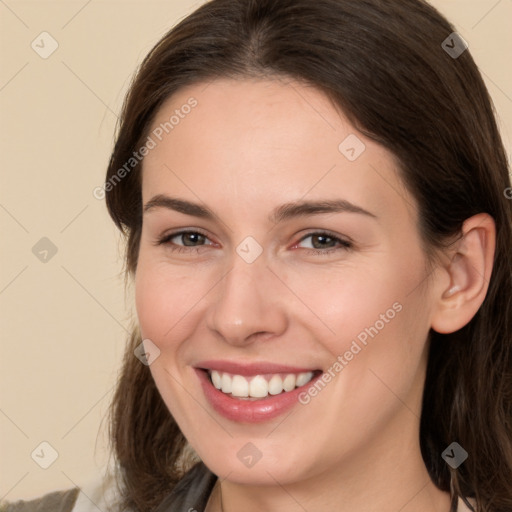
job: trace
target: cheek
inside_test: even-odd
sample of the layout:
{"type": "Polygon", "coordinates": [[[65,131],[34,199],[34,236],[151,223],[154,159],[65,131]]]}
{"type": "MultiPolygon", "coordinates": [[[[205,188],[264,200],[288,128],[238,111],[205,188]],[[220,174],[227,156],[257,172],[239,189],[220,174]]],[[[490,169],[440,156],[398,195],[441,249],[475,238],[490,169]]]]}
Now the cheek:
{"type": "Polygon", "coordinates": [[[142,337],[143,339],[148,338],[159,344],[166,321],[167,313],[164,306],[172,297],[161,281],[157,279],[155,274],[143,259],[139,261],[135,281],[135,301],[137,314],[142,337]]]}
{"type": "Polygon", "coordinates": [[[187,331],[201,309],[201,301],[205,296],[210,286],[207,276],[203,276],[201,271],[183,266],[174,268],[160,258],[146,257],[142,252],[139,262],[135,279],[135,300],[137,315],[142,337],[151,339],[162,350],[174,348],[174,340],[179,340],[189,335],[187,331]]]}
{"type": "MultiPolygon", "coordinates": [[[[423,377],[424,350],[429,331],[428,310],[422,288],[418,287],[420,270],[408,273],[392,271],[385,277],[381,272],[377,280],[370,273],[352,290],[350,285],[336,305],[331,307],[331,316],[326,318],[337,334],[326,338],[326,346],[334,357],[330,367],[335,375],[333,393],[336,397],[332,419],[343,416],[348,409],[354,417],[368,418],[368,426],[386,417],[402,405],[396,397],[401,397],[405,400],[417,391],[417,387],[423,377]]],[[[412,408],[417,408],[411,403],[412,408]]]]}
{"type": "MultiPolygon", "coordinates": [[[[287,275],[288,284],[295,294],[308,309],[302,317],[311,326],[318,325],[318,337],[330,345],[331,352],[337,352],[349,349],[350,341],[358,337],[362,342],[373,333],[388,330],[388,326],[395,322],[396,317],[405,315],[401,312],[406,304],[413,306],[413,302],[417,299],[417,293],[412,293],[425,276],[420,265],[413,265],[397,258],[383,257],[381,258],[369,258],[357,265],[331,268],[325,270],[316,268],[310,271],[295,272],[287,275]]],[[[305,307],[297,302],[297,310],[305,307]]]]}
{"type": "Polygon", "coordinates": [[[135,280],[135,301],[138,320],[142,339],[150,339],[160,350],[159,356],[149,367],[156,385],[171,414],[188,433],[194,428],[187,424],[187,418],[201,416],[201,410],[196,410],[195,401],[189,399],[189,395],[183,393],[183,383],[188,377],[183,372],[180,356],[180,351],[184,345],[183,341],[189,339],[193,323],[197,321],[195,310],[203,289],[200,285],[201,280],[195,279],[183,268],[173,272],[170,266],[158,259],[140,255],[135,280]]]}
{"type": "Polygon", "coordinates": [[[380,263],[376,257],[365,269],[344,270],[337,275],[332,272],[330,279],[314,279],[302,274],[302,284],[295,283],[297,295],[305,298],[316,316],[308,315],[310,325],[318,325],[318,339],[330,354],[331,360],[329,366],[335,375],[345,375],[336,381],[347,400],[357,396],[360,401],[365,393],[368,399],[377,396],[377,403],[382,392],[388,393],[376,375],[380,376],[390,385],[405,390],[411,384],[420,363],[429,330],[429,305],[421,285],[426,275],[419,252],[415,258],[405,257],[382,258],[380,263]]]}

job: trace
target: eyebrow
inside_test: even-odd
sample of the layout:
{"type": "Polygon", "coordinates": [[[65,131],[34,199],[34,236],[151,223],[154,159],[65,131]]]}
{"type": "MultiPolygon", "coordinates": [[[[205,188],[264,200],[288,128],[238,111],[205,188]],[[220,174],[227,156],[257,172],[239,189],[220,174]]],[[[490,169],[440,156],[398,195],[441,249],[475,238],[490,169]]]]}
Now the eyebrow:
{"type": "MultiPolygon", "coordinates": [[[[302,201],[286,203],[273,210],[269,217],[269,221],[276,224],[294,218],[329,213],[341,213],[346,212],[360,214],[377,219],[376,215],[344,199],[338,199],[336,200],[312,201],[302,201]]],[[[217,217],[209,208],[186,200],[159,194],[150,199],[144,206],[143,211],[145,213],[156,208],[164,208],[172,210],[188,215],[209,220],[213,220],[217,217]]]]}

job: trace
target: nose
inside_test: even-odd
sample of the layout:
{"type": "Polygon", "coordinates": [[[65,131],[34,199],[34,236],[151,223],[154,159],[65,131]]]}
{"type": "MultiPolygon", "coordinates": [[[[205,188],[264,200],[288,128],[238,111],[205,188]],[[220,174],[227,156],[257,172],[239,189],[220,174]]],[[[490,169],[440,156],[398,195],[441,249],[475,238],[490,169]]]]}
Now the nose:
{"type": "Polygon", "coordinates": [[[278,336],[286,330],[288,323],[285,308],[286,298],[283,290],[282,284],[268,268],[264,258],[260,257],[254,263],[247,263],[241,258],[235,255],[232,268],[216,286],[216,293],[212,295],[212,301],[207,316],[207,326],[226,342],[234,346],[243,346],[251,344],[258,340],[264,340],[278,336]]]}

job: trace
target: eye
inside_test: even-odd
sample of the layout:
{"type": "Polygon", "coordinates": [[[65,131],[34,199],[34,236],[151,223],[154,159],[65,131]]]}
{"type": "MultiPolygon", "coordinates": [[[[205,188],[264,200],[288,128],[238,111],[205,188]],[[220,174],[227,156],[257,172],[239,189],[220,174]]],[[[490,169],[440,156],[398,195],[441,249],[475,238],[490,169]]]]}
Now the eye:
{"type": "MultiPolygon", "coordinates": [[[[210,241],[206,235],[198,231],[187,230],[168,234],[157,240],[156,245],[166,245],[172,251],[184,252],[193,251],[199,252],[200,248],[205,246],[216,245],[210,241]]],[[[309,239],[309,246],[303,247],[306,250],[315,254],[322,255],[329,254],[336,251],[353,249],[353,245],[351,241],[343,239],[328,232],[313,232],[303,237],[293,248],[299,247],[304,242],[309,239]]]]}
{"type": "Polygon", "coordinates": [[[186,252],[190,250],[195,250],[206,245],[214,245],[211,243],[204,243],[209,240],[208,237],[202,233],[197,231],[187,230],[189,231],[182,231],[168,234],[159,239],[156,243],[156,245],[167,245],[171,251],[186,252]]]}
{"type": "Polygon", "coordinates": [[[349,241],[336,236],[328,232],[313,232],[302,238],[294,247],[297,247],[306,240],[310,239],[309,246],[304,247],[316,254],[323,255],[328,254],[332,252],[341,250],[345,251],[353,248],[353,244],[349,241]]]}

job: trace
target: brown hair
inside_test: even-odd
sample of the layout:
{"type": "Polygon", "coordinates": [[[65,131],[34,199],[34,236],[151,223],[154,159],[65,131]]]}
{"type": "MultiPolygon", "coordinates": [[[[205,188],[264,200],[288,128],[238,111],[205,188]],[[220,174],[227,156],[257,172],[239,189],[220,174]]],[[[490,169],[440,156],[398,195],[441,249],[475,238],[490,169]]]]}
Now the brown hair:
{"type": "MultiPolygon", "coordinates": [[[[508,512],[512,509],[512,202],[503,195],[510,184],[506,157],[487,90],[468,50],[456,58],[442,49],[442,43],[455,29],[432,6],[421,0],[212,0],[193,12],[162,38],[142,63],[124,103],[116,141],[107,172],[107,206],[114,221],[127,237],[126,265],[129,276],[136,271],[142,221],[140,162],[115,182],[111,181],[147,138],[150,125],[162,103],[182,87],[223,76],[235,78],[285,76],[300,80],[321,90],[338,105],[358,129],[390,150],[399,159],[401,177],[417,202],[423,239],[427,248],[439,248],[451,237],[459,235],[463,221],[476,213],[488,212],[496,221],[497,241],[494,266],[485,302],[469,324],[456,333],[444,335],[432,331],[420,429],[422,455],[434,484],[452,495],[451,511],[455,511],[458,497],[474,497],[478,512],[508,512]],[[467,460],[455,470],[446,464],[440,453],[455,440],[470,454],[467,460]]],[[[135,328],[127,350],[112,409],[111,440],[122,474],[125,505],[138,510],[152,510],[182,477],[181,455],[187,442],[160,397],[149,371],[132,353],[141,338],[135,328]]]]}

